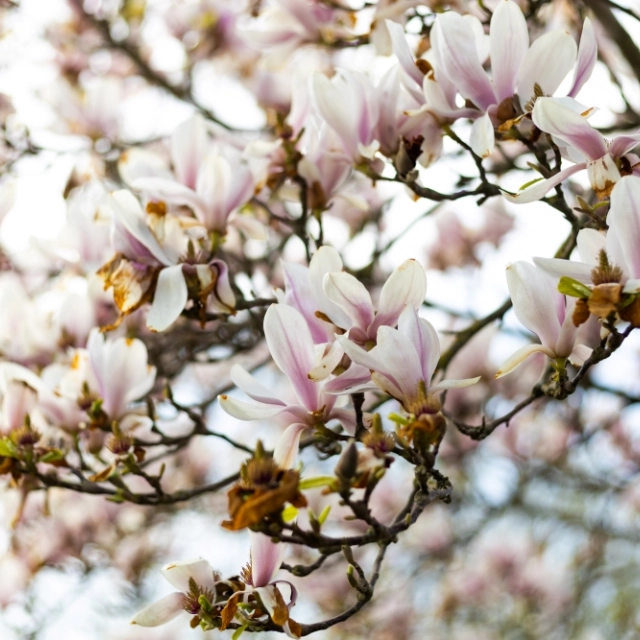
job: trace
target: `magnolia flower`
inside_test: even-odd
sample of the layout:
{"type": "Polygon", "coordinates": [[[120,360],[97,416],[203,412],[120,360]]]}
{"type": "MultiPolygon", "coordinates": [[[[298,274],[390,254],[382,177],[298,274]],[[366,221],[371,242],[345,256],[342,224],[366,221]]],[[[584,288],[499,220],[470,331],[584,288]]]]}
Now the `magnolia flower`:
{"type": "Polygon", "coordinates": [[[152,298],[152,302],[146,323],[152,330],[163,331],[175,321],[185,307],[191,290],[192,295],[207,298],[209,293],[213,293],[211,304],[217,310],[224,313],[232,312],[235,305],[235,298],[229,283],[228,267],[222,260],[214,259],[207,264],[191,264],[185,262],[190,238],[183,227],[183,220],[166,214],[146,216],[136,198],[129,191],[121,190],[112,194],[111,203],[114,214],[114,245],[117,255],[99,271],[105,282],[105,288],[113,287],[115,302],[123,315],[130,313],[152,298]],[[154,224],[153,231],[148,224],[154,224]],[[159,238],[164,241],[161,246],[159,238]]]}
{"type": "Polygon", "coordinates": [[[575,304],[575,299],[566,300],[564,296],[557,291],[554,279],[540,269],[524,261],[519,261],[507,266],[507,282],[516,316],[523,325],[539,337],[541,344],[532,344],[522,347],[503,363],[496,375],[496,379],[511,372],[533,353],[541,352],[564,366],[564,360],[568,359],[574,364],[580,365],[590,355],[591,349],[576,342],[578,329],[572,321],[572,315],[575,304]]]}
{"type": "Polygon", "coordinates": [[[534,124],[541,130],[570,146],[571,159],[583,157],[584,160],[565,169],[550,178],[540,181],[514,196],[504,194],[508,200],[518,203],[528,203],[540,199],[550,190],[575,173],[586,169],[592,187],[599,199],[609,196],[614,186],[620,179],[623,173],[634,173],[640,176],[640,162],[637,157],[626,155],[640,143],[640,134],[618,136],[609,142],[587,122],[586,116],[591,112],[582,113],[579,104],[570,101],[541,97],[536,100],[532,115],[534,124]]]}
{"type": "Polygon", "coordinates": [[[258,403],[250,404],[226,395],[219,396],[220,406],[229,414],[241,420],[258,420],[282,415],[290,419],[291,423],[283,436],[278,453],[279,464],[285,468],[290,466],[290,456],[295,454],[300,437],[305,428],[312,428],[317,424],[323,424],[335,419],[340,421],[346,431],[353,431],[356,423],[352,412],[340,407],[335,395],[324,393],[323,383],[314,381],[309,374],[316,366],[316,353],[311,333],[304,317],[294,308],[284,304],[274,304],[268,308],[264,321],[264,331],[267,345],[275,363],[290,381],[294,389],[297,401],[292,403],[279,398],[239,365],[235,365],[230,371],[233,383],[258,403]]]}
{"type": "MultiPolygon", "coordinates": [[[[578,233],[577,246],[581,262],[557,259],[541,258],[534,258],[535,263],[556,279],[566,276],[584,284],[594,286],[588,300],[588,309],[597,316],[604,318],[622,302],[622,294],[640,294],[640,177],[628,176],[621,179],[612,190],[607,221],[609,227],[606,236],[593,229],[583,229],[578,233]]],[[[636,325],[636,318],[629,315],[636,312],[636,303],[628,306],[622,314],[636,325]]]]}
{"type": "MultiPolygon", "coordinates": [[[[397,329],[384,325],[378,328],[376,346],[368,351],[354,343],[347,335],[337,337],[346,354],[358,365],[371,372],[371,380],[382,390],[400,401],[406,411],[416,416],[427,413],[432,413],[439,404],[433,397],[435,393],[448,389],[468,386],[476,383],[480,378],[461,380],[443,380],[431,386],[431,382],[440,356],[440,345],[436,331],[428,321],[419,317],[415,308],[407,304],[399,318],[397,329]]],[[[342,375],[327,385],[332,392],[344,393],[342,375]]],[[[357,388],[362,389],[367,382],[364,376],[358,381],[353,377],[351,391],[357,388]]]]}
{"type": "Polygon", "coordinates": [[[533,100],[539,95],[553,95],[576,61],[574,80],[568,95],[574,97],[589,77],[596,61],[597,51],[593,28],[589,19],[585,19],[579,49],[572,37],[563,30],[555,30],[541,36],[530,47],[527,24],[521,9],[513,0],[501,0],[492,14],[488,43],[481,23],[477,18],[448,11],[437,16],[431,34],[432,51],[428,62],[433,69],[433,74],[423,75],[414,63],[401,26],[386,22],[394,44],[394,51],[411,82],[409,86],[414,94],[422,87],[426,104],[423,108],[429,110],[446,119],[465,117],[474,119],[470,142],[475,153],[482,157],[489,155],[493,149],[495,138],[494,127],[517,115],[512,98],[517,94],[522,111],[529,111],[533,100]],[[460,107],[455,103],[457,92],[472,106],[460,107]],[[488,55],[491,61],[491,77],[483,70],[483,62],[488,55]]]}
{"type": "Polygon", "coordinates": [[[219,579],[207,561],[201,559],[194,561],[168,564],[161,569],[163,575],[177,591],[173,592],[148,606],[137,613],[131,621],[131,624],[147,627],[154,627],[167,623],[184,611],[195,616],[201,608],[197,598],[204,594],[212,604],[215,599],[215,588],[219,579]]]}
{"type": "Polygon", "coordinates": [[[275,576],[279,570],[286,551],[286,545],[273,543],[268,537],[258,533],[250,532],[251,548],[251,565],[242,571],[241,577],[247,588],[238,590],[232,581],[221,580],[219,576],[205,560],[168,564],[161,570],[164,576],[177,590],[146,607],[135,615],[130,624],[146,627],[161,626],[184,612],[209,622],[210,619],[221,618],[217,623],[223,630],[237,615],[241,623],[247,622],[247,617],[237,612],[239,602],[247,601],[251,595],[257,595],[262,606],[274,623],[282,626],[288,637],[299,637],[298,625],[288,616],[297,599],[297,591],[289,581],[275,580],[275,576]],[[289,602],[285,602],[277,584],[286,584],[290,590],[289,602]],[[209,611],[204,611],[199,600],[204,596],[212,607],[209,611]]]}

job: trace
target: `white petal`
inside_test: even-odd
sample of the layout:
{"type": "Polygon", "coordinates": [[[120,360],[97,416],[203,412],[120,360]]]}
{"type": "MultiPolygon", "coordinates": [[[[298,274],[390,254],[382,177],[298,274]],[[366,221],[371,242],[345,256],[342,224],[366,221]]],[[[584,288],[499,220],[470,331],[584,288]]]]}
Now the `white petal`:
{"type": "Polygon", "coordinates": [[[587,163],[578,163],[561,171],[550,178],[545,180],[541,180],[529,187],[513,195],[503,191],[503,197],[510,202],[518,204],[524,204],[533,202],[541,199],[553,188],[575,173],[586,169],[587,163]]]}
{"type": "Polygon", "coordinates": [[[325,380],[331,374],[341,361],[344,353],[338,341],[331,344],[328,352],[323,356],[318,365],[313,368],[309,373],[309,378],[315,381],[325,380]]]}
{"type": "Polygon", "coordinates": [[[407,307],[400,317],[399,322],[399,331],[406,336],[413,345],[418,355],[421,365],[423,378],[428,385],[432,377],[438,362],[440,355],[440,343],[436,332],[433,326],[426,320],[419,317],[415,309],[407,307]]]}
{"type": "Polygon", "coordinates": [[[459,388],[465,388],[473,385],[480,381],[481,376],[479,376],[474,378],[468,379],[455,380],[451,379],[443,380],[436,384],[431,387],[429,391],[440,391],[459,388]]]}
{"type": "Polygon", "coordinates": [[[528,29],[523,13],[517,4],[511,0],[501,0],[492,15],[490,27],[491,66],[496,96],[498,104],[507,98],[512,97],[515,92],[518,71],[528,49],[529,43],[528,29]]]}
{"type": "Polygon", "coordinates": [[[175,588],[183,593],[187,593],[190,591],[189,580],[193,579],[198,586],[212,589],[214,585],[213,571],[209,562],[203,559],[191,561],[171,563],[164,566],[161,570],[164,576],[170,583],[175,588]]]}
{"type": "Polygon", "coordinates": [[[553,359],[555,355],[551,350],[544,347],[541,345],[533,344],[531,345],[527,345],[518,350],[504,362],[495,376],[495,378],[499,378],[510,373],[521,364],[526,358],[535,353],[541,352],[553,359]]]}
{"type": "Polygon", "coordinates": [[[247,403],[227,395],[219,395],[219,401],[220,407],[228,414],[240,420],[258,420],[271,418],[283,412],[287,408],[280,405],[260,404],[259,405],[247,403]]]}
{"type": "MultiPolygon", "coordinates": [[[[289,469],[293,467],[298,453],[300,439],[302,434],[307,427],[307,425],[300,423],[296,423],[287,427],[279,439],[274,450],[273,458],[280,468],[285,469],[289,469]]],[[[254,586],[262,586],[257,584],[254,586]]]]}
{"type": "Polygon", "coordinates": [[[384,325],[395,326],[403,310],[408,306],[417,309],[423,302],[426,295],[427,282],[425,269],[420,263],[410,258],[394,270],[382,287],[378,307],[378,312],[374,321],[374,328],[384,325]]]}
{"type": "Polygon", "coordinates": [[[607,250],[610,259],[624,269],[628,278],[640,278],[640,211],[640,178],[633,176],[626,176],[617,183],[611,194],[610,207],[607,219],[609,226],[606,242],[607,250]]]}
{"type": "Polygon", "coordinates": [[[159,274],[153,300],[147,318],[147,326],[153,331],[161,332],[167,329],[180,315],[184,309],[188,299],[188,288],[183,273],[181,264],[164,269],[159,274]]]}
{"type": "Polygon", "coordinates": [[[570,356],[569,357],[569,361],[575,366],[581,367],[587,359],[592,355],[593,349],[581,344],[575,346],[570,356]]]}
{"type": "Polygon", "coordinates": [[[594,266],[598,264],[600,252],[605,249],[606,239],[604,234],[599,232],[594,229],[583,229],[578,233],[577,242],[577,247],[580,258],[583,263],[594,266]]]}
{"type": "Polygon", "coordinates": [[[238,364],[231,367],[230,378],[234,384],[251,398],[261,403],[284,406],[283,402],[274,396],[273,392],[265,387],[251,374],[238,364]]]}
{"type": "Polygon", "coordinates": [[[177,177],[180,182],[191,189],[195,190],[199,166],[206,153],[209,143],[205,121],[201,115],[194,114],[175,129],[171,137],[171,156],[177,177]]]}
{"type": "Polygon", "coordinates": [[[175,618],[183,609],[184,594],[180,593],[172,593],[153,603],[137,613],[131,621],[132,624],[144,627],[155,627],[166,623],[175,618]]]}
{"type": "Polygon", "coordinates": [[[507,282],[515,313],[519,321],[527,328],[538,336],[543,344],[549,348],[555,347],[560,329],[560,323],[556,310],[557,298],[560,294],[556,290],[556,282],[545,272],[524,261],[519,261],[507,266],[507,282]]]}
{"type": "Polygon", "coordinates": [[[385,21],[391,39],[394,53],[398,59],[400,65],[407,75],[420,87],[422,87],[423,75],[416,65],[414,59],[407,42],[404,28],[399,24],[390,20],[385,21]]]}
{"type": "Polygon", "coordinates": [[[569,260],[549,258],[544,258],[534,257],[533,260],[535,264],[555,279],[558,280],[562,277],[566,276],[588,285],[592,283],[591,272],[594,266],[569,260]]]}
{"type": "Polygon", "coordinates": [[[538,84],[546,96],[551,96],[572,68],[576,58],[577,46],[572,36],[562,30],[556,30],[545,34],[536,40],[528,50],[518,74],[518,93],[522,107],[534,96],[534,84],[538,84]]]}
{"type": "Polygon", "coordinates": [[[314,255],[309,264],[309,281],[314,298],[319,310],[326,314],[337,326],[345,330],[351,327],[351,323],[350,319],[343,309],[329,299],[325,293],[323,287],[323,283],[325,275],[333,272],[338,273],[342,272],[343,264],[338,252],[334,248],[327,246],[322,246],[314,255]]]}
{"type": "Polygon", "coordinates": [[[488,112],[473,122],[470,139],[470,145],[474,153],[482,158],[488,157],[493,151],[495,139],[494,127],[488,112]]]}
{"type": "Polygon", "coordinates": [[[568,94],[569,97],[575,97],[585,83],[590,77],[597,60],[597,43],[593,26],[591,20],[587,17],[585,19],[578,49],[578,57],[574,74],[574,79],[573,84],[568,94]]]}
{"type": "Polygon", "coordinates": [[[249,533],[250,538],[252,581],[254,587],[262,587],[267,585],[273,581],[281,565],[287,550],[287,544],[283,543],[275,543],[271,541],[271,538],[261,533],[254,532],[250,530],[249,533]]]}

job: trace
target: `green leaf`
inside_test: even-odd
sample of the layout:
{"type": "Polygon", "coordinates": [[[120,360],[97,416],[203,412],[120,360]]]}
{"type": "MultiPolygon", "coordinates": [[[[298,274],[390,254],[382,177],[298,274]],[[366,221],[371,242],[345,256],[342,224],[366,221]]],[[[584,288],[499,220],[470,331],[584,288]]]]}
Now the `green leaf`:
{"type": "Polygon", "coordinates": [[[332,476],[319,476],[315,477],[307,478],[301,480],[299,484],[299,488],[301,491],[304,490],[323,487],[330,486],[335,482],[335,478],[332,476]]]}
{"type": "Polygon", "coordinates": [[[322,511],[317,519],[319,523],[319,524],[323,524],[326,520],[331,510],[331,506],[327,505],[322,511]]]}
{"type": "Polygon", "coordinates": [[[232,636],[232,640],[237,640],[241,637],[242,633],[246,630],[247,626],[248,625],[244,625],[235,630],[235,631],[232,636]]]}
{"type": "Polygon", "coordinates": [[[284,522],[291,522],[297,517],[298,513],[298,509],[292,505],[288,505],[288,506],[284,508],[281,515],[284,522]]]}
{"type": "Polygon", "coordinates": [[[13,458],[18,458],[18,451],[16,446],[8,437],[4,437],[0,439],[0,456],[8,457],[13,458]]]}
{"type": "Polygon", "coordinates": [[[43,454],[39,459],[40,462],[56,462],[61,460],[65,458],[65,453],[61,450],[57,449],[53,449],[43,454]]]}
{"type": "Polygon", "coordinates": [[[591,295],[591,289],[584,284],[572,278],[564,276],[560,278],[557,290],[564,295],[567,295],[571,297],[584,298],[589,298],[591,295]]]}

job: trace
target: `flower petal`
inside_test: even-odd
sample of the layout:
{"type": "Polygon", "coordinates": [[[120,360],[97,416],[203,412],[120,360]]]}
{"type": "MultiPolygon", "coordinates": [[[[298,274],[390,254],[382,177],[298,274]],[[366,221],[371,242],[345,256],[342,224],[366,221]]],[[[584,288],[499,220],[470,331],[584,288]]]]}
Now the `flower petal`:
{"type": "Polygon", "coordinates": [[[529,38],[527,25],[523,13],[517,4],[511,0],[501,0],[492,15],[490,26],[491,69],[493,74],[494,88],[498,104],[504,100],[513,96],[515,92],[518,72],[520,66],[526,55],[529,45],[529,38]]]}
{"type": "Polygon", "coordinates": [[[426,320],[419,317],[416,310],[408,306],[399,318],[399,331],[406,336],[413,345],[417,353],[421,365],[423,378],[428,385],[432,377],[438,362],[440,355],[440,345],[437,333],[432,325],[426,320]]]}
{"type": "Polygon", "coordinates": [[[518,204],[524,204],[533,202],[541,199],[553,188],[560,184],[566,179],[572,175],[586,169],[587,163],[578,163],[561,171],[550,178],[545,180],[541,180],[514,195],[503,191],[503,197],[510,202],[518,204]]]}
{"type": "Polygon", "coordinates": [[[283,406],[286,404],[274,396],[273,392],[265,387],[251,374],[238,364],[234,364],[230,371],[230,378],[232,382],[252,399],[265,404],[270,404],[283,406]]]}
{"type": "Polygon", "coordinates": [[[214,588],[215,583],[212,568],[208,561],[201,559],[192,561],[171,563],[166,565],[161,569],[162,573],[172,586],[183,593],[187,593],[191,590],[189,584],[190,578],[194,580],[198,586],[210,589],[214,588]]]}
{"type": "Polygon", "coordinates": [[[188,288],[183,273],[181,264],[161,270],[159,274],[153,300],[147,318],[147,326],[153,331],[161,332],[168,328],[180,315],[184,309],[188,299],[188,288]]]}
{"type": "Polygon", "coordinates": [[[352,326],[360,327],[365,332],[374,319],[374,311],[370,295],[365,286],[352,275],[345,273],[334,273],[326,274],[323,283],[323,288],[326,296],[346,313],[352,321],[352,326]]]}
{"type": "Polygon", "coordinates": [[[324,278],[326,274],[335,272],[338,273],[342,272],[343,264],[338,252],[334,248],[327,246],[322,246],[314,255],[309,264],[309,281],[314,299],[318,310],[322,312],[330,318],[334,324],[341,328],[346,330],[352,325],[349,317],[342,308],[329,299],[325,293],[323,287],[324,278]]]}
{"type": "Polygon", "coordinates": [[[177,178],[183,184],[191,190],[195,190],[199,166],[206,153],[209,143],[206,125],[203,117],[199,114],[194,114],[175,129],[171,137],[171,156],[177,178]]]}
{"type": "MultiPolygon", "coordinates": [[[[308,428],[306,424],[296,423],[287,427],[279,439],[274,450],[273,457],[278,466],[283,469],[288,469],[292,468],[298,454],[300,438],[304,430],[308,428]]],[[[257,584],[254,582],[254,586],[263,586],[257,584]]]]}
{"type": "Polygon", "coordinates": [[[292,307],[280,304],[272,304],[266,312],[264,320],[264,329],[266,341],[270,352],[276,364],[290,380],[301,403],[311,412],[318,410],[318,385],[309,378],[308,373],[314,368],[314,348],[311,334],[302,314],[292,307]]]}
{"type": "Polygon", "coordinates": [[[591,20],[587,17],[584,22],[578,50],[578,56],[575,70],[573,83],[571,88],[567,95],[574,98],[591,75],[597,60],[597,43],[593,26],[591,20]]]}
{"type": "Polygon", "coordinates": [[[518,367],[526,358],[535,353],[541,352],[553,359],[555,355],[550,349],[538,344],[530,344],[532,345],[527,345],[518,350],[503,363],[495,376],[496,379],[504,376],[510,373],[518,367]]]}
{"type": "Polygon", "coordinates": [[[473,385],[480,381],[481,376],[477,376],[477,377],[469,379],[463,379],[457,380],[449,379],[443,380],[436,384],[431,387],[430,390],[432,392],[437,391],[441,391],[460,388],[465,388],[473,385]]]}
{"type": "Polygon", "coordinates": [[[577,46],[572,36],[562,30],[556,30],[545,34],[533,42],[524,59],[518,73],[518,95],[523,109],[534,96],[534,85],[538,85],[545,96],[552,96],[573,66],[576,59],[577,46]]]}
{"type": "Polygon", "coordinates": [[[494,126],[488,113],[486,113],[474,121],[471,131],[470,140],[470,145],[474,153],[482,158],[488,157],[492,152],[494,148],[495,140],[494,126]]]}
{"type": "Polygon", "coordinates": [[[224,394],[219,396],[219,402],[220,406],[225,412],[234,417],[241,420],[258,420],[271,418],[287,410],[287,407],[281,405],[263,404],[253,404],[244,402],[230,396],[224,394]]]}
{"type": "Polygon", "coordinates": [[[398,59],[400,66],[411,79],[421,88],[424,76],[417,66],[407,42],[404,28],[399,24],[393,21],[387,19],[385,22],[392,42],[393,52],[398,59]]]}
{"type": "Polygon", "coordinates": [[[476,39],[471,26],[463,17],[454,12],[447,12],[438,16],[432,29],[438,33],[436,41],[439,51],[439,59],[446,74],[455,85],[462,96],[472,101],[474,105],[483,111],[496,102],[493,88],[480,62],[476,46],[476,39]]]}
{"type": "Polygon", "coordinates": [[[381,325],[396,326],[405,307],[418,308],[423,302],[426,295],[427,282],[425,269],[419,262],[410,258],[394,270],[386,281],[381,290],[377,314],[372,326],[375,331],[381,325]]]}
{"type": "Polygon", "coordinates": [[[610,259],[624,269],[628,278],[640,278],[640,252],[638,248],[640,244],[640,178],[633,176],[627,176],[619,180],[611,194],[610,207],[607,219],[609,226],[606,242],[607,250],[610,259]]]}
{"type": "Polygon", "coordinates": [[[262,587],[271,583],[278,571],[283,560],[287,549],[287,545],[283,543],[273,543],[269,536],[249,530],[250,541],[252,582],[254,587],[262,587]]]}
{"type": "Polygon", "coordinates": [[[174,618],[183,611],[183,605],[184,595],[181,593],[174,592],[155,602],[138,612],[131,621],[131,625],[136,625],[144,627],[152,627],[159,626],[168,622],[174,618]]]}
{"type": "Polygon", "coordinates": [[[607,148],[604,138],[588,122],[586,118],[552,98],[539,97],[536,101],[532,114],[534,124],[543,131],[563,141],[581,151],[588,159],[595,160],[607,154],[607,148]]]}
{"type": "Polygon", "coordinates": [[[561,259],[533,257],[533,262],[539,267],[556,280],[566,276],[588,285],[592,282],[591,272],[594,266],[569,260],[561,259]]]}
{"type": "Polygon", "coordinates": [[[556,296],[561,296],[556,291],[556,285],[554,281],[548,274],[525,261],[519,261],[509,265],[506,272],[509,291],[513,302],[514,311],[520,323],[537,335],[545,346],[550,349],[554,348],[560,331],[560,322],[557,315],[556,306],[556,296]]]}

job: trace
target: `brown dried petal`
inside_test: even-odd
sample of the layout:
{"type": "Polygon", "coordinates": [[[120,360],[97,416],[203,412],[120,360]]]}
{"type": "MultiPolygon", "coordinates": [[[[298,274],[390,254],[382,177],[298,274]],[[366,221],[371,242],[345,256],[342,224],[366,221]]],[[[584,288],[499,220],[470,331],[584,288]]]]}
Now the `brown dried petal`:
{"type": "Polygon", "coordinates": [[[617,312],[617,307],[621,300],[622,285],[617,283],[611,283],[598,285],[593,288],[592,294],[588,300],[588,308],[591,313],[600,318],[606,318],[613,312],[617,312]]]}
{"type": "Polygon", "coordinates": [[[227,601],[227,603],[220,613],[221,621],[220,630],[225,630],[233,620],[236,614],[238,607],[236,593],[227,601]]]}
{"type": "Polygon", "coordinates": [[[589,307],[588,303],[586,299],[578,299],[575,306],[573,311],[572,318],[573,325],[577,327],[581,325],[588,320],[590,314],[589,307]]]}
{"type": "Polygon", "coordinates": [[[629,322],[635,327],[640,327],[640,297],[636,297],[630,305],[620,310],[619,314],[621,319],[629,322]]]}

